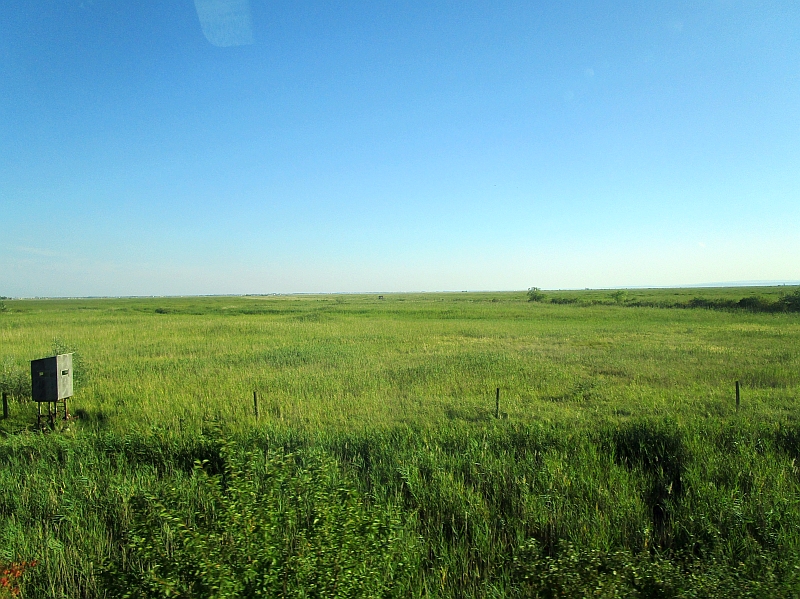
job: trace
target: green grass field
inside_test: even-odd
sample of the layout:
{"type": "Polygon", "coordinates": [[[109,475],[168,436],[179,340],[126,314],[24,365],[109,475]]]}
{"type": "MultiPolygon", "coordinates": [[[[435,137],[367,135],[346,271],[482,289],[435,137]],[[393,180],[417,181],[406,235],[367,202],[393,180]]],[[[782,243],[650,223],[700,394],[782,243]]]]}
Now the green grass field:
{"type": "Polygon", "coordinates": [[[0,381],[10,396],[11,417],[0,423],[0,561],[39,560],[22,578],[22,591],[28,597],[476,596],[800,597],[800,421],[800,313],[775,310],[794,288],[769,288],[548,292],[545,301],[529,302],[524,292],[358,295],[56,300],[6,300],[0,315],[0,381]],[[36,406],[29,401],[29,361],[56,351],[76,351],[76,394],[69,407],[77,418],[45,434],[32,430],[36,406]],[[740,380],[742,404],[737,412],[733,384],[740,380]],[[495,388],[500,388],[500,418],[495,418],[495,388]],[[253,390],[259,394],[259,419],[253,414],[253,390]]]}

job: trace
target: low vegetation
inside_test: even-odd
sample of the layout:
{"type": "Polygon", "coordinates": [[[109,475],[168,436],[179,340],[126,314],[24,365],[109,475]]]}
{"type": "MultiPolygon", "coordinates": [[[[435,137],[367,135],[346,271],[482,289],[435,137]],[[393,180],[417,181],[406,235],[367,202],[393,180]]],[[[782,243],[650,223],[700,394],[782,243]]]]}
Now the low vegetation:
{"type": "MultiPolygon", "coordinates": [[[[796,412],[800,383],[800,317],[789,311],[663,309],[634,302],[685,303],[685,290],[545,293],[551,301],[529,302],[525,293],[353,296],[12,301],[0,320],[2,387],[10,396],[11,419],[0,422],[0,563],[26,563],[13,582],[28,597],[407,597],[725,597],[790,597],[800,595],[800,424],[796,412]],[[70,409],[80,417],[44,434],[32,430],[35,408],[26,398],[28,360],[64,350],[75,351],[80,384],[70,409]],[[732,388],[741,382],[742,402],[737,411],[732,388]],[[501,389],[499,419],[493,411],[496,387],[501,389]],[[259,418],[254,415],[253,390],[257,391],[259,418]]],[[[745,290],[703,290],[704,297],[721,302],[747,295],[745,290]]],[[[792,295],[780,287],[757,290],[771,303],[792,295]]]]}
{"type": "Polygon", "coordinates": [[[775,294],[775,288],[770,289],[771,293],[767,295],[750,294],[739,298],[731,297],[730,289],[713,290],[714,297],[698,295],[688,298],[679,298],[674,295],[686,296],[685,292],[680,294],[667,293],[673,291],[664,289],[665,293],[653,293],[653,290],[617,290],[609,293],[605,296],[600,296],[596,293],[542,292],[538,287],[533,287],[528,290],[527,298],[531,302],[547,302],[557,304],[576,304],[585,306],[598,305],[621,305],[631,307],[682,308],[700,308],[722,310],[741,310],[772,313],[785,312],[800,312],[800,289],[794,288],[789,292],[781,291],[775,294]]]}

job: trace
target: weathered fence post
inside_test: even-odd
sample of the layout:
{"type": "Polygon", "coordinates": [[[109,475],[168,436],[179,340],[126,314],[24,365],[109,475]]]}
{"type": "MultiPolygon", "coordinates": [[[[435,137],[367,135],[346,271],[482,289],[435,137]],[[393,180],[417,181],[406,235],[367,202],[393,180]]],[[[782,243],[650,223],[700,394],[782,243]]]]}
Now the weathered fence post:
{"type": "Polygon", "coordinates": [[[740,405],[740,385],[738,380],[736,381],[735,382],[735,391],[736,405],[736,409],[738,412],[740,405]]]}
{"type": "Polygon", "coordinates": [[[8,420],[9,416],[9,410],[8,405],[7,392],[3,391],[2,394],[2,398],[3,418],[8,420]]]}
{"type": "Polygon", "coordinates": [[[258,403],[257,391],[253,390],[253,397],[254,415],[257,420],[259,416],[258,403]]]}
{"type": "Polygon", "coordinates": [[[499,410],[500,392],[500,388],[496,388],[496,401],[495,418],[498,419],[499,417],[499,410]]]}

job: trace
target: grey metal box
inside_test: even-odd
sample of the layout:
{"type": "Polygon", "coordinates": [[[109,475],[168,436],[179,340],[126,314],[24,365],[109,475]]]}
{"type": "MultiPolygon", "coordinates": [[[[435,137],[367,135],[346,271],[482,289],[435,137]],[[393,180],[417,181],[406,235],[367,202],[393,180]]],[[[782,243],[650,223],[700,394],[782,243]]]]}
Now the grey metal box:
{"type": "Polygon", "coordinates": [[[68,353],[31,361],[32,399],[38,402],[56,402],[71,397],[73,393],[73,379],[72,354],[68,353]]]}

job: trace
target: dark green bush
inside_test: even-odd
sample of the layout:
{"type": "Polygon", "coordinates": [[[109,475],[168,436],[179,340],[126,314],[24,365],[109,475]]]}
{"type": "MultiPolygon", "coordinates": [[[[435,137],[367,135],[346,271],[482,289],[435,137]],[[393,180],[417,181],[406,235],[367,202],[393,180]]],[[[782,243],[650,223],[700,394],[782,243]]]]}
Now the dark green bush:
{"type": "Polygon", "coordinates": [[[780,303],[770,302],[770,301],[758,296],[751,296],[740,299],[737,303],[737,307],[756,312],[763,312],[776,311],[776,308],[780,310],[780,303]]]}
{"type": "Polygon", "coordinates": [[[794,312],[800,312],[800,288],[796,288],[795,291],[790,294],[785,295],[781,298],[780,303],[784,306],[787,311],[794,312]]]}
{"type": "Polygon", "coordinates": [[[690,308],[703,308],[710,309],[720,307],[718,302],[704,298],[696,297],[690,300],[686,305],[690,308]]]}
{"type": "Polygon", "coordinates": [[[540,302],[545,300],[546,298],[545,294],[541,292],[540,288],[536,287],[532,287],[528,289],[527,296],[529,302],[540,302]]]}
{"type": "Polygon", "coordinates": [[[610,297],[616,302],[614,303],[620,304],[624,303],[628,295],[627,291],[623,290],[618,290],[610,294],[610,297]]]}
{"type": "Polygon", "coordinates": [[[579,299],[572,297],[553,297],[550,301],[554,304],[560,304],[565,305],[570,304],[574,304],[578,303],[579,299]]]}
{"type": "Polygon", "coordinates": [[[693,298],[686,303],[678,307],[716,309],[721,310],[742,309],[754,312],[800,312],[800,288],[790,294],[786,294],[774,301],[768,299],[763,297],[753,295],[742,298],[738,301],[721,299],[711,300],[704,298],[697,297],[693,298]]]}

